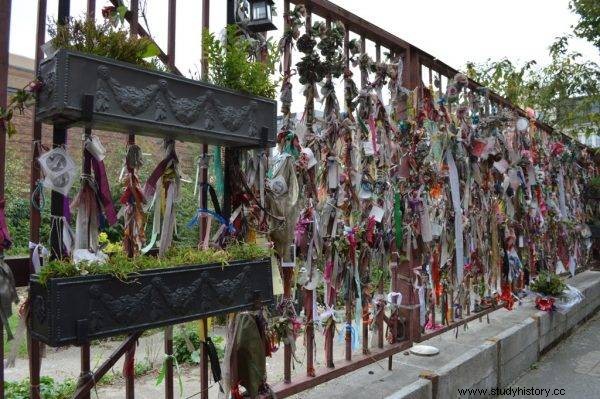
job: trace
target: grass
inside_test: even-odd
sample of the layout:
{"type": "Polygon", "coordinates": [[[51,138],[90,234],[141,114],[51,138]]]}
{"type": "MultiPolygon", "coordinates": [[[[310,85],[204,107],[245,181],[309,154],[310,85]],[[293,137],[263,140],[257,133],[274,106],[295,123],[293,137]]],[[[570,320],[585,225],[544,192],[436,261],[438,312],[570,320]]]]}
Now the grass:
{"type": "Polygon", "coordinates": [[[129,258],[123,253],[114,253],[105,264],[91,263],[82,263],[75,265],[66,260],[54,261],[43,267],[39,277],[40,284],[46,285],[50,278],[64,277],[71,277],[83,275],[91,275],[108,274],[124,280],[144,270],[169,268],[179,266],[194,265],[219,264],[226,265],[234,261],[251,260],[264,258],[270,256],[270,251],[256,244],[236,243],[224,249],[214,249],[200,250],[188,248],[174,248],[163,258],[144,256],[129,258]]]}

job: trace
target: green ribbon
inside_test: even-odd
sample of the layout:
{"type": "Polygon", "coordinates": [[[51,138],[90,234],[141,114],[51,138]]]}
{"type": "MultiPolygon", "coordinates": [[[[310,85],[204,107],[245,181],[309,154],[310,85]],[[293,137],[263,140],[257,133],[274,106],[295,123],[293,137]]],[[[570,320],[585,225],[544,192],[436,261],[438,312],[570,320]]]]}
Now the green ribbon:
{"type": "Polygon", "coordinates": [[[213,174],[215,177],[215,182],[214,186],[218,197],[221,201],[223,196],[224,190],[224,177],[222,165],[221,152],[221,146],[213,146],[213,174]]]}
{"type": "Polygon", "coordinates": [[[359,116],[357,116],[357,120],[360,128],[363,133],[367,134],[369,133],[369,129],[363,119],[359,116]]]}
{"type": "Polygon", "coordinates": [[[403,216],[400,193],[397,191],[395,191],[394,196],[394,215],[395,235],[395,239],[398,252],[400,252],[402,247],[403,235],[403,224],[402,222],[403,216]]]}

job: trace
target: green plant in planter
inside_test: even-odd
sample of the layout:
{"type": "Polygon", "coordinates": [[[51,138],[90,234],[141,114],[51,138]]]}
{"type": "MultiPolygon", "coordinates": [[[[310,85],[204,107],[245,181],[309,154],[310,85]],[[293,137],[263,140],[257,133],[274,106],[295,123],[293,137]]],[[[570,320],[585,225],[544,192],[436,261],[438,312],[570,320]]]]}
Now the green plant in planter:
{"type": "Polygon", "coordinates": [[[202,37],[204,56],[208,63],[209,67],[208,81],[215,85],[232,89],[240,92],[274,99],[277,91],[279,82],[273,78],[275,71],[275,66],[279,59],[279,54],[276,45],[268,40],[262,52],[263,60],[253,59],[252,53],[256,42],[244,36],[237,25],[229,25],[226,30],[226,43],[222,43],[214,34],[205,30],[202,37]]]}
{"type": "Polygon", "coordinates": [[[93,20],[70,19],[67,24],[59,25],[55,21],[49,25],[48,31],[52,39],[52,44],[55,49],[67,49],[109,58],[120,61],[131,63],[150,70],[166,70],[155,58],[160,52],[157,45],[150,39],[146,37],[138,37],[130,34],[128,30],[114,25],[109,19],[100,24],[96,24],[93,20]]]}
{"type": "Polygon", "coordinates": [[[236,261],[261,259],[270,256],[270,251],[256,244],[239,243],[231,245],[225,249],[214,249],[200,250],[189,248],[174,248],[163,258],[148,256],[141,256],[129,259],[124,252],[112,254],[107,262],[103,264],[85,262],[75,265],[66,260],[56,260],[43,267],[39,275],[40,283],[44,285],[52,278],[106,274],[111,275],[121,280],[125,280],[142,271],[153,269],[161,269],[180,266],[191,265],[221,264],[225,266],[231,262],[236,261]]]}
{"type": "Polygon", "coordinates": [[[542,271],[534,281],[530,285],[531,291],[541,294],[545,296],[550,296],[557,297],[561,296],[564,290],[566,289],[566,285],[558,275],[544,271],[542,271]]]}

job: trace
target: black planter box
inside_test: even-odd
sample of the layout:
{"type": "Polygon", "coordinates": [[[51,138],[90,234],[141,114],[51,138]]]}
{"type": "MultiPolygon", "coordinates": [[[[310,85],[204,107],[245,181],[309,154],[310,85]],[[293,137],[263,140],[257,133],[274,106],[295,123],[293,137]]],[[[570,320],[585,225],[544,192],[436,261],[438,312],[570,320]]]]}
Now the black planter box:
{"type": "Polygon", "coordinates": [[[264,260],[237,262],[226,266],[218,265],[185,266],[145,271],[125,282],[108,275],[97,275],[49,279],[46,286],[41,285],[36,274],[31,277],[30,288],[31,333],[33,337],[53,347],[86,343],[93,339],[103,338],[131,332],[200,319],[204,317],[250,309],[260,304],[268,305],[273,303],[271,264],[270,258],[264,260]]]}
{"type": "Polygon", "coordinates": [[[97,129],[162,137],[220,145],[242,147],[274,146],[275,142],[277,105],[275,101],[260,97],[246,95],[205,83],[165,73],[146,70],[134,65],[96,56],[60,49],[54,56],[41,62],[39,72],[44,85],[37,102],[36,120],[66,126],[85,126],[97,129]]]}

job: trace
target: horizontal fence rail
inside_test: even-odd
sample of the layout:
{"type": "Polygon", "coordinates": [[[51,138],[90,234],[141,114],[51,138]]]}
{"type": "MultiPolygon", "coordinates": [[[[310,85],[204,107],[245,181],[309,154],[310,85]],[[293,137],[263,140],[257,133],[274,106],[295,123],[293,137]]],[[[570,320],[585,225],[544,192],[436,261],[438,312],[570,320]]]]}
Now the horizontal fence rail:
{"type": "MultiPolygon", "coordinates": [[[[358,350],[353,347],[351,327],[356,304],[350,298],[345,301],[344,320],[338,322],[344,344],[343,358],[335,358],[334,351],[335,331],[324,334],[318,327],[318,315],[314,314],[315,290],[300,290],[298,297],[294,297],[294,277],[292,268],[281,268],[283,283],[282,303],[293,307],[295,301],[300,302],[304,319],[304,332],[305,358],[296,360],[291,341],[286,341],[275,355],[283,357],[283,381],[269,381],[278,397],[284,398],[339,377],[372,363],[388,358],[388,368],[392,365],[392,356],[408,349],[413,345],[485,316],[506,304],[500,301],[482,311],[454,320],[452,315],[448,324],[433,331],[426,331],[420,324],[419,303],[410,284],[413,276],[394,267],[391,274],[391,289],[395,292],[405,291],[410,304],[386,314],[386,299],[362,305],[360,330],[361,340],[358,350]]],[[[284,29],[289,28],[291,5],[304,4],[307,11],[303,31],[309,31],[314,20],[321,19],[329,24],[339,20],[345,27],[344,51],[347,69],[351,69],[349,58],[349,43],[352,37],[360,38],[363,53],[369,53],[378,62],[382,62],[382,53],[387,50],[392,58],[402,57],[404,66],[402,80],[408,90],[434,86],[436,80],[440,95],[444,90],[442,81],[448,82],[459,72],[428,53],[327,0],[282,0],[284,29]]],[[[90,343],[81,345],[81,374],[74,398],[88,398],[96,383],[124,356],[126,364],[133,366],[136,344],[144,331],[135,331],[129,335],[108,358],[94,370],[91,369],[90,343]]],[[[0,0],[0,106],[6,106],[6,86],[11,0],[0,0]]],[[[177,67],[175,55],[177,1],[169,0],[167,12],[167,52],[160,48],[158,57],[174,75],[183,76],[177,67]]],[[[28,350],[32,399],[40,399],[40,372],[44,346],[29,335],[28,350]]],[[[165,399],[175,398],[173,352],[173,326],[165,328],[164,338],[165,368],[165,399]]],[[[27,287],[33,267],[30,258],[14,257],[5,259],[14,274],[17,287],[27,287]]],[[[38,0],[36,51],[36,70],[43,57],[41,46],[45,41],[47,12],[45,0],[38,0]]],[[[132,34],[153,39],[138,21],[139,0],[131,0],[125,17],[132,34]]],[[[199,368],[199,398],[209,398],[209,357],[202,345],[199,368]]],[[[507,109],[526,118],[527,113],[496,93],[487,90],[486,108],[507,109]]],[[[5,131],[0,123],[0,200],[4,195],[5,131]]],[[[33,243],[40,242],[40,211],[32,206],[31,213],[30,236],[33,243]]],[[[39,154],[39,147],[35,145],[31,162],[31,193],[34,194],[41,173],[36,159],[39,154]]],[[[202,0],[202,29],[210,28],[210,6],[225,7],[225,2],[202,0]]],[[[283,55],[284,81],[293,77],[294,54],[291,48],[286,47],[283,55]]],[[[125,398],[132,399],[135,395],[135,380],[132,367],[125,376],[125,398]]],[[[57,124],[54,128],[53,146],[63,145],[67,137],[67,130],[57,124]]],[[[62,195],[53,192],[52,207],[54,216],[62,216],[62,195]]],[[[69,16],[70,0],[59,0],[59,20],[69,16]]],[[[34,121],[32,128],[32,139],[35,144],[42,141],[41,124],[34,121]]],[[[536,129],[548,135],[557,134],[551,126],[535,120],[536,129]]],[[[87,0],[87,18],[95,19],[96,1],[87,0]]],[[[469,79],[464,93],[485,89],[478,83],[469,79]]],[[[368,73],[361,71],[360,88],[369,89],[368,73]]],[[[207,78],[208,66],[203,54],[198,54],[202,59],[202,77],[207,78]]],[[[382,278],[375,292],[383,299],[385,291],[382,278]]],[[[200,238],[206,231],[208,222],[203,218],[200,222],[200,238]]],[[[0,373],[0,399],[4,398],[4,376],[0,373]]],[[[209,182],[208,172],[205,168],[200,175],[200,182],[209,182]]],[[[130,132],[125,143],[135,144],[135,132],[130,132]]],[[[89,174],[90,160],[84,156],[83,164],[89,174]]],[[[208,145],[202,145],[202,157],[208,157],[208,145]]],[[[207,208],[207,197],[200,196],[202,207],[207,208]]],[[[199,321],[206,332],[208,323],[206,318],[199,321]]],[[[308,115],[314,113],[314,104],[307,106],[308,115]]],[[[224,152],[226,160],[235,155],[228,150],[224,152]]],[[[110,0],[115,7],[122,5],[121,0],[110,0]]],[[[84,132],[88,137],[92,132],[89,128],[84,132]]],[[[202,40],[186,37],[179,40],[202,40]]],[[[234,1],[227,1],[228,6],[234,5],[234,1]]]]}

